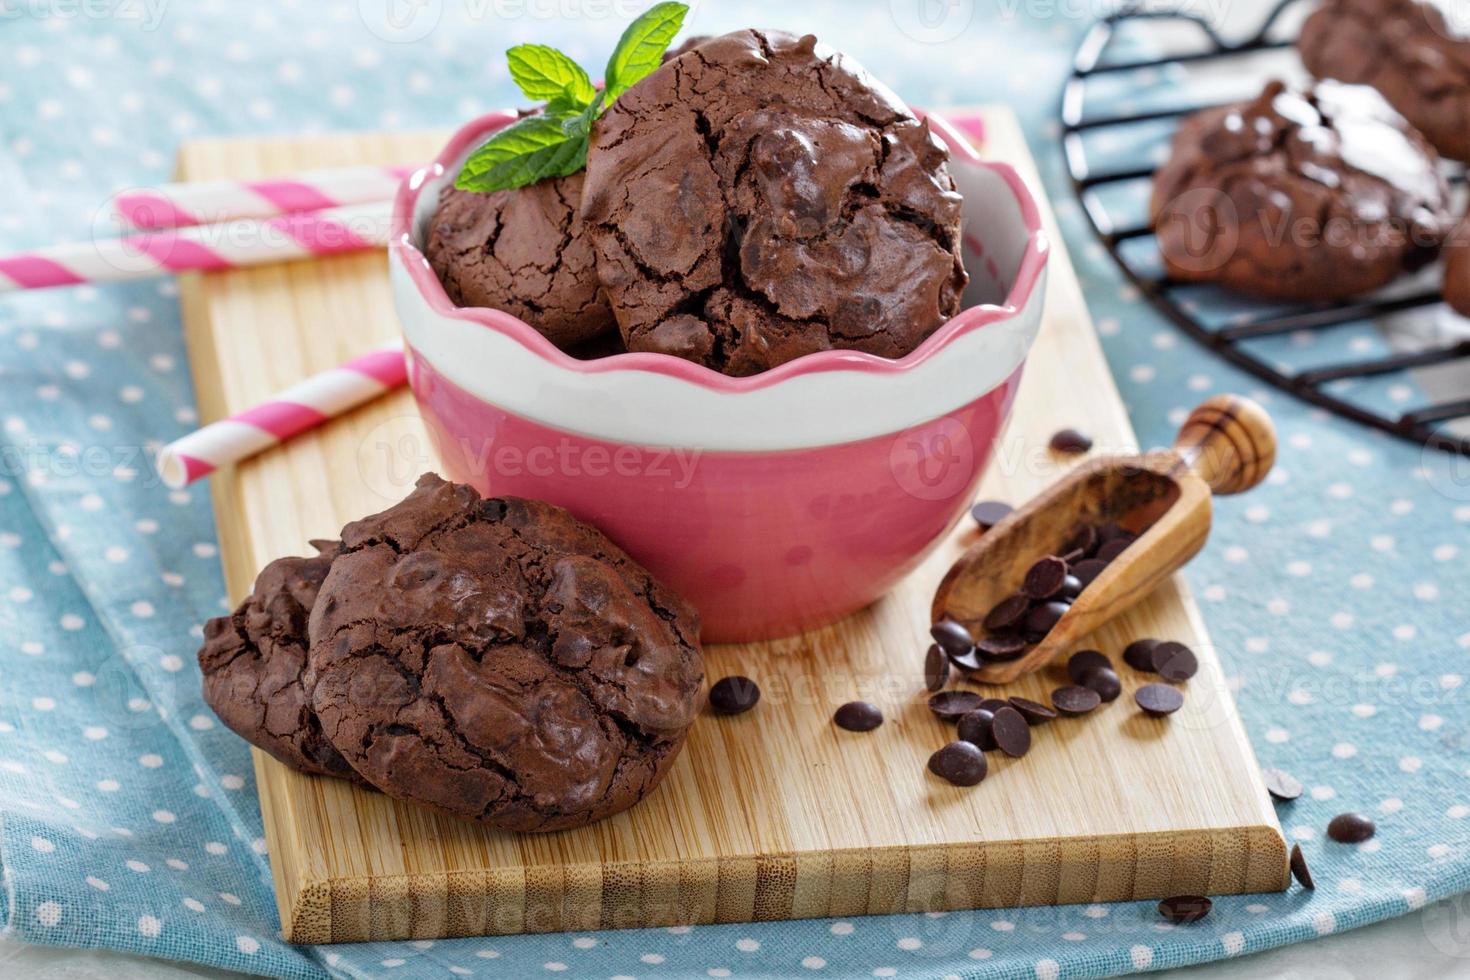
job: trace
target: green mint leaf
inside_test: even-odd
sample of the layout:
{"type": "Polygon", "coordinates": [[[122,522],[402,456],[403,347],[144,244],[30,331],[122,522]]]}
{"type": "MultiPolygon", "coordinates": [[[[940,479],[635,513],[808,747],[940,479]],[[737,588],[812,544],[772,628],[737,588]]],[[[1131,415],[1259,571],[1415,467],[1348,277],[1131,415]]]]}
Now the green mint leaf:
{"type": "Polygon", "coordinates": [[[589,104],[595,96],[595,89],[586,71],[565,54],[549,46],[534,44],[520,44],[508,50],[507,55],[511,77],[527,98],[538,101],[553,100],[564,96],[576,103],[579,109],[589,104]]]}
{"type": "Polygon", "coordinates": [[[607,65],[605,72],[605,103],[610,104],[621,94],[659,67],[663,54],[681,27],[689,9],[685,4],[674,2],[660,2],[635,20],[624,32],[607,65]]]}
{"type": "Polygon", "coordinates": [[[526,117],[497,132],[470,156],[455,183],[456,188],[479,192],[489,192],[519,188],[544,179],[570,175],[585,167],[588,143],[587,135],[567,132],[566,119],[545,115],[526,117]]]}

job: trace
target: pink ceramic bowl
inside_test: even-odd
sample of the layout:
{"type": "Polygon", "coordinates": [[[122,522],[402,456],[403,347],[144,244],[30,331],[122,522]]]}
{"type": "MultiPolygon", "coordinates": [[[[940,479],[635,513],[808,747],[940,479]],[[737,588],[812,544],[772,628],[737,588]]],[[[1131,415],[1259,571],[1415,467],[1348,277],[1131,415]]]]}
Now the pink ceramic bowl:
{"type": "Polygon", "coordinates": [[[389,253],[394,300],[413,356],[410,380],[448,477],[486,493],[535,497],[562,505],[596,525],[699,608],[706,642],[772,638],[826,624],[875,600],[915,566],[965,512],[1014,398],[1024,360],[1041,322],[1048,250],[1035,202],[1011,166],[980,161],[965,140],[945,121],[930,115],[935,132],[951,148],[953,172],[964,196],[965,265],[971,276],[964,311],[900,361],[840,350],[812,354],[753,377],[735,378],[662,354],[624,354],[585,362],[566,356],[521,320],[495,309],[454,307],[418,247],[442,187],[453,180],[469,150],[515,115],[501,111],[461,128],[432,165],[408,177],[396,200],[389,253]]]}

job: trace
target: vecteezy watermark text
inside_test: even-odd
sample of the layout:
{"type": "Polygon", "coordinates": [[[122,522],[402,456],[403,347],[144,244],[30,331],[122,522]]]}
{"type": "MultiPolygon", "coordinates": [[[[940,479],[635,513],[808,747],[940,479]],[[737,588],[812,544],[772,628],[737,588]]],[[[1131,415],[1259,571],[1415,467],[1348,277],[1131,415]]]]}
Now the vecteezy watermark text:
{"type": "Polygon", "coordinates": [[[0,20],[17,20],[22,18],[96,21],[111,20],[136,22],[143,31],[153,31],[159,28],[171,0],[0,0],[0,20]]]}

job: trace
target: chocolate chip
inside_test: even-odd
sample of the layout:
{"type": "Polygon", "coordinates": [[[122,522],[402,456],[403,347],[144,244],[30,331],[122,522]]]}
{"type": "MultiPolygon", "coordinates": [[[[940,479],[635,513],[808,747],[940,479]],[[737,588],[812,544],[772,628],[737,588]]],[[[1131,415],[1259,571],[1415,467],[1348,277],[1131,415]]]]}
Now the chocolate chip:
{"type": "Polygon", "coordinates": [[[1093,446],[1092,438],[1077,430],[1069,427],[1056,432],[1051,438],[1049,445],[1051,450],[1056,453],[1069,455],[1085,453],[1093,446]]]}
{"type": "Polygon", "coordinates": [[[760,691],[756,683],[750,678],[738,675],[731,675],[723,678],[713,684],[709,692],[708,700],[711,708],[719,714],[734,715],[742,713],[754,707],[760,699],[760,691]]]}
{"type": "Polygon", "coordinates": [[[1154,683],[1143,686],[1135,692],[1135,701],[1140,708],[1151,715],[1160,716],[1171,714],[1183,706],[1183,694],[1177,689],[1165,684],[1154,683]]]}
{"type": "Polygon", "coordinates": [[[948,681],[951,671],[951,667],[948,657],[937,644],[931,644],[926,655],[924,670],[926,688],[932,692],[941,690],[948,681]]]}
{"type": "Polygon", "coordinates": [[[1066,686],[1054,690],[1051,694],[1052,705],[1062,714],[1072,716],[1082,715],[1095,709],[1100,705],[1101,699],[1097,692],[1085,687],[1077,686],[1066,686]]]}
{"type": "Polygon", "coordinates": [[[969,631],[962,624],[950,619],[942,619],[931,626],[930,634],[943,650],[952,657],[968,653],[973,647],[974,641],[969,631]]]}
{"type": "Polygon", "coordinates": [[[1198,664],[1196,656],[1188,647],[1181,643],[1170,641],[1158,645],[1154,652],[1153,661],[1155,671],[1168,680],[1177,683],[1185,681],[1197,674],[1198,664]]]}
{"type": "Polygon", "coordinates": [[[980,669],[981,661],[974,647],[962,655],[951,655],[948,659],[961,673],[967,675],[980,669]]]}
{"type": "Polygon", "coordinates": [[[1024,638],[1016,635],[989,636],[978,641],[975,648],[980,658],[988,662],[1001,662],[1014,659],[1024,653],[1028,645],[1024,638]]]}
{"type": "Polygon", "coordinates": [[[1091,555],[1095,550],[1099,542],[1098,533],[1096,527],[1090,524],[1082,524],[1067,541],[1063,548],[1063,552],[1081,552],[1084,557],[1091,555]]]}
{"type": "Polygon", "coordinates": [[[942,691],[931,696],[928,701],[930,710],[941,719],[954,720],[979,707],[982,699],[979,694],[969,691],[942,691]]]}
{"type": "Polygon", "coordinates": [[[1327,832],[1329,837],[1340,843],[1359,843],[1373,837],[1376,832],[1376,824],[1369,818],[1357,812],[1346,812],[1335,817],[1328,823],[1327,832]]]}
{"type": "Polygon", "coordinates": [[[1013,512],[1013,507],[1008,503],[990,500],[979,502],[972,506],[970,514],[982,531],[987,530],[999,523],[1013,512]]]}
{"type": "Polygon", "coordinates": [[[1198,921],[1208,915],[1212,908],[1212,901],[1206,896],[1176,896],[1164,899],[1158,903],[1158,911],[1165,919],[1178,924],[1186,924],[1198,921]]]}
{"type": "Polygon", "coordinates": [[[1051,708],[1036,701],[1017,696],[1009,699],[1010,705],[1020,712],[1030,725],[1034,726],[1043,724],[1057,717],[1057,712],[1051,708]]]}
{"type": "Polygon", "coordinates": [[[1293,876],[1305,889],[1315,890],[1315,884],[1299,844],[1294,844],[1290,854],[1290,869],[1293,876]]]}
{"type": "Polygon", "coordinates": [[[1069,599],[1074,599],[1080,594],[1084,587],[1082,580],[1076,575],[1069,573],[1064,577],[1062,585],[1057,594],[1061,598],[1069,599]]]}
{"type": "Polygon", "coordinates": [[[1013,707],[1005,706],[994,712],[992,726],[993,739],[998,748],[1007,755],[1016,758],[1024,756],[1031,746],[1030,726],[1023,715],[1013,707]]]}
{"type": "Polygon", "coordinates": [[[1068,573],[1067,564],[1060,558],[1053,556],[1046,556],[1033,564],[1026,574],[1020,589],[1022,594],[1032,599],[1041,600],[1049,599],[1060,591],[1068,573]]]}
{"type": "Polygon", "coordinates": [[[931,772],[957,786],[974,786],[985,778],[988,766],[984,753],[977,746],[965,741],[955,741],[949,743],[931,755],[928,761],[928,767],[931,772]]]}
{"type": "Polygon", "coordinates": [[[1068,604],[1055,600],[1051,600],[1034,605],[1027,614],[1025,622],[1025,629],[1028,636],[1037,636],[1044,637],[1056,624],[1069,608],[1068,604]]]}
{"type": "Polygon", "coordinates": [[[1072,565],[1071,572],[1081,583],[1081,587],[1085,590],[1107,566],[1107,562],[1094,558],[1087,558],[1072,565]]]}
{"type": "Polygon", "coordinates": [[[1124,552],[1133,543],[1131,539],[1115,538],[1104,543],[1100,546],[1096,554],[1097,560],[1107,563],[1112,562],[1124,552]]]}
{"type": "Polygon", "coordinates": [[[1008,700],[995,697],[987,697],[982,699],[978,707],[981,709],[988,710],[993,713],[1001,708],[1010,706],[1008,700]]]}
{"type": "Polygon", "coordinates": [[[1077,651],[1068,660],[1066,668],[1068,676],[1074,683],[1083,684],[1086,676],[1093,671],[1100,668],[1111,669],[1113,665],[1110,659],[1099,651],[1091,649],[1077,651]]]}
{"type": "Polygon", "coordinates": [[[996,632],[1005,631],[1019,624],[1026,615],[1030,607],[1030,599],[1021,595],[1013,595],[1001,601],[988,612],[982,624],[987,631],[996,632]]]}
{"type": "Polygon", "coordinates": [[[1130,643],[1123,652],[1123,659],[1128,665],[1138,671],[1149,672],[1154,672],[1154,655],[1156,650],[1160,645],[1160,641],[1150,638],[1141,638],[1130,643]]]}
{"type": "Polygon", "coordinates": [[[983,708],[978,708],[961,716],[957,724],[957,735],[960,740],[973,744],[985,751],[996,749],[996,742],[993,731],[994,712],[983,708]]]}
{"type": "Polygon", "coordinates": [[[837,726],[846,730],[856,732],[866,732],[877,728],[884,722],[881,710],[876,705],[862,701],[853,701],[840,706],[834,714],[833,719],[837,726]]]}
{"type": "Polygon", "coordinates": [[[1111,702],[1117,699],[1121,693],[1122,687],[1121,682],[1115,671],[1107,667],[1100,667],[1089,672],[1082,680],[1082,685],[1097,692],[1103,702],[1111,702]]]}
{"type": "Polygon", "coordinates": [[[1262,770],[1262,776],[1269,794],[1276,799],[1282,801],[1291,801],[1296,799],[1303,793],[1303,786],[1297,779],[1281,769],[1267,768],[1262,770]]]}
{"type": "Polygon", "coordinates": [[[1106,521],[1096,526],[1099,544],[1131,534],[1123,526],[1115,521],[1106,521]]]}

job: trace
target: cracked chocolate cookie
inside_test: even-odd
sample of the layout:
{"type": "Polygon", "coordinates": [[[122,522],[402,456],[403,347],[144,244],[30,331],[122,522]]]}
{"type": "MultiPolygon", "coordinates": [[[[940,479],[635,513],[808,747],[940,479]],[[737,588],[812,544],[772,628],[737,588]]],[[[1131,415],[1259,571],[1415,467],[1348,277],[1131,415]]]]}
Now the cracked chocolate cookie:
{"type": "Polygon", "coordinates": [[[427,475],[402,503],[344,528],[342,553],[333,564],[312,613],[309,679],[323,730],[348,762],[376,786],[393,796],[509,831],[548,831],[583,825],[630,807],[653,789],[674,761],[697,710],[703,677],[696,613],[596,530],[553,505],[515,498],[481,499],[474,490],[427,475]]]}
{"type": "Polygon", "coordinates": [[[428,226],[426,256],[452,301],[460,306],[496,308],[523,319],[561,349],[573,347],[614,329],[614,322],[595,275],[592,249],[583,232],[579,212],[583,175],[579,173],[568,177],[544,180],[515,191],[480,193],[447,187],[428,226]]]}
{"type": "Polygon", "coordinates": [[[324,737],[303,681],[308,649],[307,622],[319,589],[338,550],[337,542],[319,542],[316,556],[281,558],[266,566],[257,577],[252,594],[230,615],[210,620],[204,627],[204,643],[198,654],[205,700],[226,725],[249,742],[293,768],[307,773],[357,779],[350,767],[324,737]]]}
{"type": "Polygon", "coordinates": [[[1463,316],[1470,317],[1470,214],[1466,215],[1447,240],[1443,251],[1444,261],[1443,296],[1450,307],[1463,316]]]}
{"type": "Polygon", "coordinates": [[[1415,0],[1328,0],[1304,22],[1297,47],[1307,68],[1316,76],[1373,86],[1446,157],[1470,162],[1470,20],[1465,17],[1465,0],[1442,0],[1438,3],[1415,0]]]}
{"type": "Polygon", "coordinates": [[[1253,296],[1285,300],[1329,300],[1372,290],[1431,260],[1451,225],[1448,186],[1439,171],[1437,153],[1372,88],[1325,82],[1297,91],[1272,81],[1255,100],[1197,113],[1180,124],[1169,161],[1155,174],[1151,211],[1153,225],[1168,274],[1182,281],[1216,282],[1253,296]]]}
{"type": "Polygon", "coordinates": [[[734,376],[750,375],[818,350],[849,349],[895,358],[908,354],[960,308],[966,278],[960,254],[961,198],[947,167],[947,151],[901,102],[850,60],[810,37],[746,30],[703,41],[671,60],[621,96],[595,124],[587,165],[582,212],[598,273],[629,351],[672,353],[734,376]]]}

